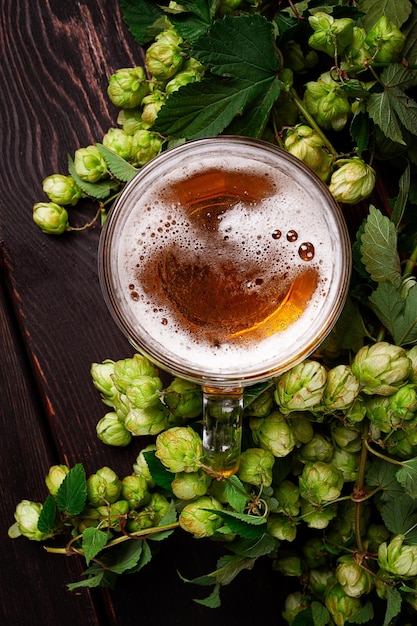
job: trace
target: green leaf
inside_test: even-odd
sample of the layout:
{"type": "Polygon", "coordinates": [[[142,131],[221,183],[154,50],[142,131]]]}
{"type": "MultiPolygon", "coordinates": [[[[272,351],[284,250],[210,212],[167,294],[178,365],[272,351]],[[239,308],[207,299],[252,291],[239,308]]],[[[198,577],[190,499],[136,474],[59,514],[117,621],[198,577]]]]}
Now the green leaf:
{"type": "Polygon", "coordinates": [[[228,502],[233,509],[239,513],[243,513],[246,503],[247,499],[246,492],[244,485],[236,475],[232,475],[226,482],[225,489],[225,496],[228,502]]]}
{"type": "Polygon", "coordinates": [[[363,24],[366,30],[368,30],[377,22],[380,17],[385,16],[393,22],[397,27],[401,27],[411,13],[411,2],[408,0],[395,0],[395,3],[391,0],[359,0],[356,4],[357,8],[364,13],[363,20],[363,24]]]}
{"type": "Polygon", "coordinates": [[[159,486],[171,493],[172,493],[171,484],[174,478],[173,474],[167,470],[161,462],[156,456],[154,450],[150,450],[143,453],[150,472],[155,483],[159,486]]]}
{"type": "Polygon", "coordinates": [[[109,170],[118,180],[126,183],[133,179],[134,176],[138,173],[138,169],[134,167],[124,159],[108,148],[101,144],[97,143],[96,145],[106,162],[109,170]]]}
{"type": "Polygon", "coordinates": [[[218,584],[216,584],[213,589],[211,593],[206,598],[202,599],[194,599],[194,602],[209,608],[218,608],[221,606],[220,593],[221,586],[218,584]]]}
{"type": "Polygon", "coordinates": [[[171,94],[159,112],[152,129],[165,135],[190,139],[217,135],[223,132],[238,115],[243,117],[230,128],[236,133],[257,136],[262,132],[272,106],[280,94],[281,85],[276,76],[280,62],[275,49],[273,26],[269,21],[258,14],[234,17],[229,16],[214,22],[207,36],[201,37],[193,47],[192,55],[209,68],[211,75],[207,72],[202,81],[188,84],[171,94]]]}
{"type": "Polygon", "coordinates": [[[372,602],[368,601],[362,606],[359,609],[354,615],[354,616],[350,618],[349,623],[356,624],[362,624],[371,622],[374,617],[374,611],[372,602]]]}
{"type": "Polygon", "coordinates": [[[400,592],[396,589],[387,585],[386,590],[386,602],[387,600],[385,618],[382,626],[391,626],[393,618],[399,614],[401,610],[402,598],[400,592]]]}
{"type": "Polygon", "coordinates": [[[394,535],[401,534],[406,534],[417,522],[417,502],[407,494],[403,493],[402,495],[385,503],[381,508],[381,516],[385,525],[394,535]]]}
{"type": "Polygon", "coordinates": [[[390,499],[394,499],[401,498],[404,493],[396,477],[396,473],[398,470],[398,466],[394,464],[378,458],[375,458],[367,464],[366,483],[372,487],[379,487],[382,491],[382,500],[387,501],[390,499]]]}
{"type": "Polygon", "coordinates": [[[409,495],[413,498],[417,498],[417,457],[413,458],[402,462],[402,468],[397,471],[396,476],[398,481],[402,486],[408,495],[409,495]]]}
{"type": "MultiPolygon", "coordinates": [[[[292,626],[316,626],[313,616],[311,607],[309,607],[296,614],[294,621],[291,622],[292,626]]],[[[321,622],[319,626],[323,626],[321,622]]],[[[326,624],[326,622],[323,623],[326,624]]]]}
{"type": "Polygon", "coordinates": [[[93,527],[89,527],[84,530],[82,537],[82,548],[84,552],[85,558],[87,565],[89,565],[90,561],[101,551],[106,544],[109,537],[108,533],[93,527]]]}
{"type": "Polygon", "coordinates": [[[56,500],[57,508],[61,511],[65,511],[70,515],[78,515],[84,508],[87,496],[86,477],[84,468],[82,464],[77,464],[71,468],[58,489],[56,500]]]}
{"type": "Polygon", "coordinates": [[[168,27],[168,20],[161,6],[152,0],[119,0],[122,16],[135,40],[141,45],[148,43],[154,40],[155,36],[164,29],[168,27]]]}
{"type": "Polygon", "coordinates": [[[400,294],[390,282],[379,283],[377,289],[370,295],[369,300],[374,311],[382,323],[387,329],[393,338],[395,343],[401,346],[411,344],[417,342],[417,284],[410,288],[404,300],[400,294]]]}
{"type": "Polygon", "coordinates": [[[180,35],[187,41],[192,44],[206,33],[212,22],[216,10],[218,6],[217,0],[186,0],[180,4],[189,12],[173,13],[169,15],[169,19],[172,24],[180,35]]]}
{"type": "Polygon", "coordinates": [[[400,179],[399,184],[399,194],[395,202],[391,217],[391,220],[396,227],[398,228],[401,222],[407,203],[411,182],[411,171],[410,164],[408,163],[400,179]]]}
{"type": "Polygon", "coordinates": [[[102,586],[103,581],[105,573],[103,569],[93,576],[91,576],[84,580],[71,583],[67,584],[67,588],[71,591],[80,588],[93,588],[97,587],[102,586]]]}
{"type": "Polygon", "coordinates": [[[277,540],[268,533],[265,533],[259,537],[252,539],[243,537],[235,540],[229,545],[229,549],[235,553],[245,557],[255,558],[270,554],[277,548],[277,540]]]}
{"type": "Polygon", "coordinates": [[[252,98],[256,96],[256,87],[249,81],[243,81],[236,79],[220,79],[216,77],[210,77],[195,83],[190,83],[171,94],[164,105],[159,111],[157,118],[153,126],[154,131],[171,136],[184,138],[188,140],[219,135],[228,126],[236,115],[241,114],[252,98]]]}
{"type": "Polygon", "coordinates": [[[140,559],[143,548],[143,540],[132,540],[118,545],[106,551],[101,556],[100,561],[104,563],[106,567],[106,569],[116,574],[122,574],[136,567],[140,559]]]}
{"type": "Polygon", "coordinates": [[[203,64],[208,65],[214,74],[249,80],[254,83],[268,79],[277,72],[280,66],[280,61],[274,46],[274,33],[272,25],[267,19],[257,13],[252,15],[228,16],[214,23],[208,35],[200,38],[193,49],[193,53],[203,64]]]}
{"type": "Polygon", "coordinates": [[[50,493],[46,499],[44,503],[39,517],[37,526],[40,531],[44,533],[48,533],[53,530],[55,522],[56,516],[56,508],[55,501],[52,495],[50,493]]]}
{"type": "Polygon", "coordinates": [[[314,626],[325,626],[331,622],[330,614],[327,609],[322,603],[314,600],[311,604],[311,610],[313,621],[314,626]]]}
{"type": "Polygon", "coordinates": [[[404,128],[413,134],[417,134],[417,103],[408,95],[402,90],[408,88],[414,85],[416,80],[414,73],[409,71],[401,64],[391,64],[381,72],[380,80],[384,88],[382,92],[375,92],[370,94],[366,101],[366,109],[370,117],[380,128],[386,137],[397,143],[405,145],[404,132],[404,128]]]}
{"type": "Polygon", "coordinates": [[[360,112],[355,114],[351,122],[350,127],[350,133],[354,142],[356,145],[358,150],[358,154],[361,155],[363,151],[367,149],[369,141],[369,119],[364,113],[360,112]]]}
{"type": "Polygon", "coordinates": [[[70,174],[74,179],[79,188],[88,196],[99,200],[103,200],[109,197],[111,191],[117,189],[118,185],[115,181],[110,180],[103,180],[96,183],[90,183],[85,181],[79,176],[75,170],[74,163],[72,157],[68,154],[68,169],[70,174]]]}
{"type": "Polygon", "coordinates": [[[384,281],[389,281],[396,285],[399,284],[401,277],[401,269],[399,256],[397,250],[397,235],[395,227],[390,219],[373,206],[370,205],[369,214],[365,223],[361,237],[361,248],[362,262],[373,280],[377,282],[384,281]]]}
{"type": "Polygon", "coordinates": [[[216,581],[222,585],[230,584],[242,570],[252,569],[256,559],[246,557],[245,555],[241,556],[233,555],[225,555],[218,560],[217,565],[217,570],[210,575],[214,576],[216,581]]]}
{"type": "Polygon", "coordinates": [[[129,574],[132,574],[138,572],[146,565],[151,561],[152,557],[152,552],[150,547],[147,541],[144,540],[140,541],[142,545],[142,550],[138,561],[136,565],[129,569],[129,574]]]}
{"type": "Polygon", "coordinates": [[[236,511],[216,510],[211,511],[226,521],[227,525],[230,529],[230,531],[243,537],[251,539],[260,537],[265,533],[266,527],[266,519],[264,518],[237,512],[236,511]]]}

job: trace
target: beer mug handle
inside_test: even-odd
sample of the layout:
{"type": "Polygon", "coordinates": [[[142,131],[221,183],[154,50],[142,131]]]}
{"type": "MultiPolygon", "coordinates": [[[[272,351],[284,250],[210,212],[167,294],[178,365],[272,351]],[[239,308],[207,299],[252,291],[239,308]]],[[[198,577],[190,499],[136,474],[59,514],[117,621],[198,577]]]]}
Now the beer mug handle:
{"type": "Polygon", "coordinates": [[[238,472],[241,449],[243,402],[243,388],[222,389],[203,386],[203,447],[207,469],[215,476],[227,477],[238,472]]]}

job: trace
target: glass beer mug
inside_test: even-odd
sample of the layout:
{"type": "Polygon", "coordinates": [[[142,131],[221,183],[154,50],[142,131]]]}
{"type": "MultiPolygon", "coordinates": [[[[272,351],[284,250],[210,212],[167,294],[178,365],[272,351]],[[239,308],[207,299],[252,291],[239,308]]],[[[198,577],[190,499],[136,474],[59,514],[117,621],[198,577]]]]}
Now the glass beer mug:
{"type": "Polygon", "coordinates": [[[245,137],[220,136],[191,141],[166,151],[144,166],[123,191],[108,216],[101,235],[99,253],[99,276],[104,298],[116,322],[135,348],[171,374],[199,383],[203,392],[203,444],[206,464],[216,475],[229,475],[237,471],[240,453],[244,387],[270,379],[289,369],[311,354],[330,332],[345,302],[350,276],[350,243],[343,216],[325,185],[299,160],[269,143],[245,137]]]}

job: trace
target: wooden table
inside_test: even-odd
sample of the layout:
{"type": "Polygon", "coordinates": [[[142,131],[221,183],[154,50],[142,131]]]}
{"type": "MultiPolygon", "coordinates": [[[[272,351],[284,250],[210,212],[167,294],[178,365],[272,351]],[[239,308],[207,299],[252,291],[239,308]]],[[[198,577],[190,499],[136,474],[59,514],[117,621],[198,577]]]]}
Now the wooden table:
{"type": "MultiPolygon", "coordinates": [[[[117,112],[106,95],[108,77],[119,68],[142,64],[142,54],[122,20],[116,0],[4,0],[0,5],[1,82],[0,111],[1,161],[0,198],[0,292],[1,502],[1,555],[0,622],[8,626],[97,626],[151,624],[243,625],[263,619],[272,611],[275,626],[283,622],[280,616],[283,594],[282,584],[268,562],[257,564],[252,572],[243,573],[225,590],[222,609],[209,610],[192,601],[194,597],[207,595],[207,590],[182,583],[176,569],[189,579],[206,573],[215,567],[216,551],[214,543],[192,540],[180,531],[167,541],[158,556],[140,574],[121,578],[114,591],[97,589],[68,592],[66,584],[80,579],[84,564],[77,559],[47,554],[39,543],[20,538],[13,540],[6,537],[17,503],[24,499],[43,501],[47,494],[44,479],[50,466],[57,463],[83,463],[88,475],[107,464],[122,476],[130,473],[141,444],[136,440],[126,449],[111,449],[100,442],[95,434],[96,422],[107,412],[90,380],[91,363],[128,357],[134,352],[114,324],[100,294],[96,267],[100,227],[59,237],[45,236],[32,222],[32,204],[47,200],[42,189],[42,179],[53,173],[67,173],[67,154],[101,139],[110,126],[115,126],[117,112]]],[[[91,219],[94,210],[73,208],[73,220],[80,225],[91,219]]]]}

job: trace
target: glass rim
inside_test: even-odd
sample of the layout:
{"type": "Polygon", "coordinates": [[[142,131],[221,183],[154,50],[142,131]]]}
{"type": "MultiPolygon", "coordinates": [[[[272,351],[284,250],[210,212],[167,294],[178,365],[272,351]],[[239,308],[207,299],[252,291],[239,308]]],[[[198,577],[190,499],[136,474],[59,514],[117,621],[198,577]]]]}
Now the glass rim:
{"type": "Polygon", "coordinates": [[[119,197],[110,210],[100,236],[98,255],[98,273],[101,290],[107,306],[116,324],[135,349],[144,354],[160,368],[172,374],[207,386],[224,387],[242,387],[264,381],[281,374],[311,355],[330,333],[344,306],[347,296],[351,271],[351,249],[348,231],[340,206],[336,202],[324,182],[308,167],[298,159],[284,150],[268,142],[248,137],[224,135],[188,141],[164,151],[141,168],[131,181],[126,184],[119,197]],[[224,370],[205,368],[186,358],[186,354],[180,355],[171,352],[167,346],[154,341],[131,312],[126,302],[118,296],[119,287],[118,280],[113,271],[117,238],[122,231],[122,227],[136,204],[132,201],[146,182],[154,180],[165,166],[178,167],[175,163],[183,159],[190,159],[197,154],[202,158],[205,154],[212,157],[220,148],[241,151],[249,147],[259,155],[268,155],[271,160],[291,168],[291,173],[309,181],[330,212],[326,218],[332,222],[332,232],[337,233],[337,259],[341,266],[337,268],[338,273],[337,282],[326,297],[327,304],[320,309],[320,315],[314,315],[308,339],[304,337],[302,346],[295,345],[293,351],[284,358],[279,358],[279,340],[277,339],[277,356],[262,362],[258,361],[243,371],[239,368],[224,370]]]}

